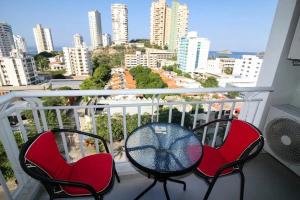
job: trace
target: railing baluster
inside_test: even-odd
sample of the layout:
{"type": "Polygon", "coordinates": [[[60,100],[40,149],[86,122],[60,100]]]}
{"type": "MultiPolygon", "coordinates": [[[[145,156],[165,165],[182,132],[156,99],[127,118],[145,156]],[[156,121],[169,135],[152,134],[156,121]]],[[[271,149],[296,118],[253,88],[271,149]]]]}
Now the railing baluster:
{"type": "Polygon", "coordinates": [[[194,115],[193,128],[193,130],[196,126],[198,113],[199,105],[197,102],[194,115]]]}
{"type": "MultiPolygon", "coordinates": [[[[76,109],[73,109],[74,117],[75,119],[76,129],[80,131],[81,130],[79,118],[78,113],[76,109]]],[[[79,134],[79,139],[81,154],[83,158],[85,155],[83,144],[83,135],[79,134]]]]}
{"type": "MultiPolygon", "coordinates": [[[[212,147],[215,147],[216,139],[218,131],[219,126],[219,122],[217,122],[216,125],[214,134],[212,142],[211,146],[212,144],[212,147]]],[[[223,109],[224,105],[224,103],[221,103],[220,110],[219,108],[218,118],[216,119],[221,119],[223,109]]]]}
{"type": "Polygon", "coordinates": [[[13,200],[13,198],[7,185],[4,177],[0,169],[0,185],[1,185],[4,192],[4,195],[7,200],[13,200]]]}
{"type": "MultiPolygon", "coordinates": [[[[93,131],[93,132],[96,136],[97,134],[97,128],[95,118],[95,111],[93,108],[89,110],[91,110],[92,121],[93,131]]],[[[99,147],[99,140],[97,139],[95,139],[96,152],[98,153],[100,152],[99,147]]]]}
{"type": "Polygon", "coordinates": [[[124,139],[125,141],[127,137],[127,133],[126,118],[126,108],[124,105],[123,110],[123,129],[124,139]]]}
{"type": "Polygon", "coordinates": [[[41,118],[42,123],[44,128],[44,131],[48,130],[48,126],[47,121],[46,119],[44,110],[39,110],[41,118]]]}
{"type": "Polygon", "coordinates": [[[112,129],[111,118],[110,107],[107,108],[108,125],[109,136],[110,142],[110,151],[112,155],[114,155],[113,142],[113,136],[112,129]]]}
{"type": "MultiPolygon", "coordinates": [[[[211,109],[211,105],[209,102],[208,106],[208,110],[205,123],[208,123],[210,115],[211,109]]],[[[205,142],[207,131],[208,127],[207,129],[207,126],[205,126],[202,139],[202,144],[206,143],[205,142]]]]}
{"type": "Polygon", "coordinates": [[[41,133],[42,131],[39,119],[37,110],[35,109],[37,108],[33,108],[32,111],[35,124],[35,125],[37,132],[41,133]]]}
{"type": "Polygon", "coordinates": [[[171,123],[172,121],[172,111],[173,107],[174,106],[170,105],[169,110],[168,123],[171,123]]]}
{"type": "MultiPolygon", "coordinates": [[[[231,124],[230,120],[228,123],[227,121],[227,124],[224,137],[223,140],[223,142],[226,138],[229,131],[229,129],[231,124]]],[[[235,106],[235,102],[233,102],[231,108],[229,116],[229,120],[230,119],[232,118],[235,106]]]]}
{"type": "Polygon", "coordinates": [[[252,125],[253,124],[258,110],[260,103],[260,101],[257,101],[256,104],[255,113],[254,111],[253,117],[251,121],[252,125]]]}
{"type": "Polygon", "coordinates": [[[28,141],[28,138],[26,130],[24,126],[23,121],[19,110],[18,112],[17,110],[16,114],[20,129],[21,135],[22,135],[22,139],[26,142],[28,141]]]}
{"type": "Polygon", "coordinates": [[[160,99],[160,95],[157,95],[157,115],[156,122],[159,122],[159,105],[160,101],[159,103],[160,99]]]}
{"type": "MultiPolygon", "coordinates": [[[[66,158],[68,162],[69,163],[70,163],[70,159],[69,154],[67,143],[66,136],[64,132],[62,132],[61,135],[64,149],[66,158]]],[[[61,117],[61,113],[59,109],[56,109],[56,113],[59,127],[61,129],[65,128],[63,126],[62,118],[61,117]]]]}
{"type": "Polygon", "coordinates": [[[151,120],[151,122],[154,122],[154,103],[155,95],[153,95],[152,98],[152,105],[151,103],[152,107],[151,120]]]}
{"type": "Polygon", "coordinates": [[[138,106],[138,127],[141,126],[141,106],[138,106]]]}
{"type": "Polygon", "coordinates": [[[182,107],[182,113],[181,122],[181,126],[184,126],[185,117],[186,105],[187,104],[183,104],[182,107]]]}

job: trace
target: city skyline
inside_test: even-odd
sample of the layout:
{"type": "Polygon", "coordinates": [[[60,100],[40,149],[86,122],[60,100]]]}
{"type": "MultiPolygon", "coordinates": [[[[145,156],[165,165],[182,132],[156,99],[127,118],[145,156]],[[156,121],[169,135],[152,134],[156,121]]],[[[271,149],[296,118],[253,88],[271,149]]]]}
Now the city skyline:
{"type": "MultiPolygon", "coordinates": [[[[264,51],[270,30],[277,1],[273,0],[259,1],[259,6],[258,8],[253,0],[240,2],[235,0],[226,1],[226,3],[215,0],[209,2],[192,0],[193,1],[181,0],[180,3],[186,3],[190,9],[189,26],[189,31],[197,31],[201,37],[206,37],[210,39],[212,43],[211,50],[221,50],[228,49],[232,51],[264,51]]],[[[45,2],[40,3],[34,2],[11,1],[3,0],[0,10],[0,21],[4,21],[11,25],[14,33],[23,36],[26,40],[28,47],[34,47],[34,39],[31,28],[37,23],[41,23],[52,30],[53,40],[55,47],[71,46],[72,42],[72,36],[76,33],[81,34],[86,41],[89,46],[90,44],[88,21],[86,16],[88,11],[98,9],[102,16],[103,32],[111,34],[111,4],[117,2],[109,0],[104,2],[96,1],[85,3],[62,1],[58,4],[57,1],[45,2]],[[28,10],[32,10],[30,17],[26,14],[28,10]],[[40,11],[43,6],[50,9],[40,11]],[[24,19],[21,22],[20,18],[24,19]],[[71,5],[72,9],[69,9],[71,5]]],[[[129,36],[129,40],[139,38],[145,38],[149,39],[150,25],[150,11],[152,1],[148,0],[141,4],[137,4],[132,0],[124,0],[117,3],[123,3],[128,6],[129,36]]],[[[170,0],[166,1],[170,4],[170,0]]]]}

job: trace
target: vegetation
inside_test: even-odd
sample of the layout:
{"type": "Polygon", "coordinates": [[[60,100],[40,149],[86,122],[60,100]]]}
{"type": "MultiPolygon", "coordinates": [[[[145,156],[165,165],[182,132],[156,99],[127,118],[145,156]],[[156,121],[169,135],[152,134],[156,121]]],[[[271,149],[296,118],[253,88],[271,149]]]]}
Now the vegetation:
{"type": "Polygon", "coordinates": [[[162,80],[158,74],[152,72],[149,68],[141,66],[137,66],[137,67],[131,69],[130,72],[133,77],[136,81],[137,88],[141,89],[152,88],[164,88],[168,86],[162,81],[162,80]]]}
{"type": "Polygon", "coordinates": [[[80,86],[81,91],[82,90],[97,89],[103,89],[111,77],[111,69],[108,65],[104,64],[94,63],[95,64],[94,66],[96,67],[92,76],[93,77],[88,78],[85,80],[83,82],[80,86]]]}
{"type": "Polygon", "coordinates": [[[232,99],[234,99],[240,95],[240,93],[238,92],[228,92],[227,96],[232,99]]]}
{"type": "Polygon", "coordinates": [[[231,75],[233,72],[233,68],[231,67],[227,67],[224,69],[224,73],[228,75],[231,75]]]}
{"type": "Polygon", "coordinates": [[[62,53],[60,52],[52,51],[54,52],[49,53],[51,52],[42,52],[34,56],[34,59],[37,66],[37,70],[40,71],[45,71],[49,70],[49,58],[52,57],[57,56],[55,55],[59,55],[62,53]]]}
{"type": "Polygon", "coordinates": [[[176,64],[169,66],[165,66],[162,68],[166,71],[172,71],[176,73],[177,73],[177,75],[181,76],[181,75],[187,78],[191,78],[191,75],[188,73],[186,73],[179,69],[179,66],[176,64]]]}
{"type": "Polygon", "coordinates": [[[65,75],[64,77],[65,71],[66,70],[60,70],[56,71],[51,71],[50,74],[53,80],[54,79],[66,79],[65,75]]]}
{"type": "Polygon", "coordinates": [[[208,88],[218,87],[218,83],[219,84],[216,78],[214,77],[209,77],[204,81],[200,82],[203,87],[208,88]]]}

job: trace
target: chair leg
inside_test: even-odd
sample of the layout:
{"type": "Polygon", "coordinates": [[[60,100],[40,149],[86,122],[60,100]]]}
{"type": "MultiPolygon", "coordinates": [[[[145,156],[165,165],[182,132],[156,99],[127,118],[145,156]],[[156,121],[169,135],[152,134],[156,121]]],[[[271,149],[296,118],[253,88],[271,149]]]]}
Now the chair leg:
{"type": "Polygon", "coordinates": [[[240,194],[240,200],[243,200],[244,194],[244,189],[245,181],[245,177],[242,171],[240,170],[239,172],[241,179],[240,194]]]}
{"type": "Polygon", "coordinates": [[[120,183],[120,179],[116,169],[115,166],[113,168],[117,181],[120,183]]]}
{"type": "Polygon", "coordinates": [[[167,186],[167,180],[165,180],[163,184],[164,188],[164,190],[167,200],[170,200],[170,197],[168,193],[167,186]]]}
{"type": "Polygon", "coordinates": [[[209,182],[209,187],[205,195],[204,200],[207,200],[215,184],[218,177],[214,177],[210,183],[209,182]]]}

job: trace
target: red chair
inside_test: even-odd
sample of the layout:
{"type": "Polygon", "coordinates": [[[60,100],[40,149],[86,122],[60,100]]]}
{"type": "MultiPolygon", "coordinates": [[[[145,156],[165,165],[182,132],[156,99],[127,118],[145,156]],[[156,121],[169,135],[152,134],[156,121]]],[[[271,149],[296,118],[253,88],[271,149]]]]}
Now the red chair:
{"type": "Polygon", "coordinates": [[[22,167],[25,172],[32,177],[40,181],[46,189],[49,195],[51,200],[55,198],[74,197],[93,196],[95,200],[103,199],[103,195],[111,189],[113,184],[114,177],[115,175],[119,183],[120,182],[112,156],[109,152],[108,148],[104,139],[96,135],[75,130],[59,129],[56,130],[44,132],[27,141],[21,148],[19,159],[22,167]],[[61,154],[60,154],[58,146],[55,140],[55,135],[61,133],[76,133],[98,139],[103,143],[106,153],[101,153],[88,156],[85,157],[72,164],[67,163],[61,154]]]}
{"type": "Polygon", "coordinates": [[[218,148],[214,148],[206,145],[204,145],[203,150],[203,156],[202,160],[197,168],[196,173],[201,176],[205,180],[209,187],[205,195],[204,199],[207,200],[212,190],[214,185],[219,177],[236,173],[239,173],[241,178],[240,199],[242,200],[244,195],[244,188],[245,178],[242,170],[245,163],[255,157],[262,149],[264,144],[264,140],[260,132],[257,128],[250,124],[244,121],[239,120],[227,119],[220,119],[208,123],[194,129],[195,132],[199,129],[218,122],[221,123],[231,121],[231,125],[227,137],[222,146],[218,148]]]}

